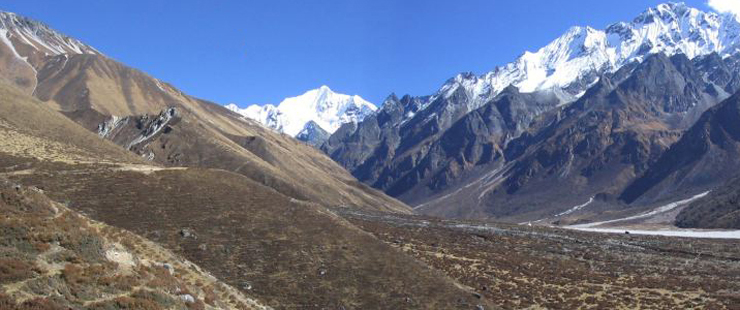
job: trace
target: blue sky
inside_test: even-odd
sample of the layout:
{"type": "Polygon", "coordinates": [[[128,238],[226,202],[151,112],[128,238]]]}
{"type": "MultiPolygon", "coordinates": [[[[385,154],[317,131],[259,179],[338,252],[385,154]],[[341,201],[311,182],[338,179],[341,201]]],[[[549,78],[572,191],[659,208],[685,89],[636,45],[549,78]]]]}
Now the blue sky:
{"type": "MultiPolygon", "coordinates": [[[[430,94],[449,78],[460,72],[471,71],[480,74],[513,60],[526,50],[535,51],[574,25],[602,28],[615,21],[629,21],[648,7],[664,2],[648,0],[510,0],[448,1],[426,0],[297,0],[202,1],[192,0],[170,1],[150,0],[104,1],[0,0],[0,9],[14,12],[45,22],[54,28],[88,43],[113,58],[173,84],[189,94],[220,103],[236,103],[243,107],[253,103],[278,103],[285,97],[297,95],[321,85],[327,85],[337,92],[360,95],[378,105],[390,93],[420,95],[430,94]]],[[[705,0],[692,0],[685,3],[703,10],[709,10],[705,0]]]]}

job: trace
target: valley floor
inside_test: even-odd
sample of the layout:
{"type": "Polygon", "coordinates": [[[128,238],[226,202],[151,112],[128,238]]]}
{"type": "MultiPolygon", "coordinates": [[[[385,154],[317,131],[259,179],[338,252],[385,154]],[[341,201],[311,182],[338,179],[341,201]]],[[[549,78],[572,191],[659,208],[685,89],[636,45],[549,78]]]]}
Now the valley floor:
{"type": "MultiPolygon", "coordinates": [[[[594,307],[602,309],[634,309],[639,308],[662,309],[736,309],[740,303],[740,251],[735,240],[667,237],[662,236],[627,234],[606,234],[551,227],[444,220],[417,216],[404,216],[363,213],[345,210],[335,210],[353,223],[389,244],[447,274],[462,285],[476,291],[475,295],[492,301],[505,309],[524,308],[570,309],[594,307]]],[[[722,232],[713,232],[714,236],[722,236],[722,232]]]]}

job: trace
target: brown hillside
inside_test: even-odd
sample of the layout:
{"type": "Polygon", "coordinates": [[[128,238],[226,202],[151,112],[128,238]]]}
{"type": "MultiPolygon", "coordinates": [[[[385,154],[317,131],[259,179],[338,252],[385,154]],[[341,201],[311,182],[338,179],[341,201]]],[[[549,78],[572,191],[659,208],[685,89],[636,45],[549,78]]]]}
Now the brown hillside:
{"type": "Polygon", "coordinates": [[[239,173],[297,199],[331,205],[400,212],[409,212],[409,208],[401,203],[356,181],[351,175],[321,152],[290,137],[271,131],[216,104],[190,97],[176,89],[143,73],[101,55],[62,55],[49,58],[39,70],[39,84],[36,96],[89,130],[101,132],[101,127],[109,131],[101,135],[155,163],[170,166],[193,166],[223,169],[239,173]],[[172,119],[162,119],[170,112],[172,119]]]}
{"type": "Polygon", "coordinates": [[[267,309],[233,288],[222,283],[193,264],[180,258],[162,247],[132,233],[93,221],[58,203],[51,201],[37,189],[17,186],[0,179],[0,233],[0,309],[218,309],[267,309]]]}

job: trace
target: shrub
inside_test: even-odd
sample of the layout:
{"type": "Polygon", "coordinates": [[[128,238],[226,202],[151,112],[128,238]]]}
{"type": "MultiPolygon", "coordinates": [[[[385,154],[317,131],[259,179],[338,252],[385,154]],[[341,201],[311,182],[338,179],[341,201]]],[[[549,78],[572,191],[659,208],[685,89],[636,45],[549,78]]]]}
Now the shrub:
{"type": "Polygon", "coordinates": [[[0,309],[7,310],[15,309],[16,310],[63,310],[68,309],[51,299],[45,298],[35,298],[24,302],[20,304],[17,304],[11,299],[6,295],[0,293],[0,309]]]}
{"type": "Polygon", "coordinates": [[[15,259],[9,258],[0,259],[0,284],[5,284],[24,280],[33,277],[33,271],[35,266],[27,262],[15,259]]]}
{"type": "Polygon", "coordinates": [[[165,308],[153,302],[148,300],[129,297],[119,297],[113,300],[97,303],[89,307],[89,309],[94,310],[124,310],[122,309],[131,310],[159,310],[165,308]]]}
{"type": "Polygon", "coordinates": [[[170,307],[175,304],[175,300],[169,296],[160,292],[151,291],[145,290],[138,290],[131,295],[131,297],[138,299],[149,301],[153,302],[164,307],[170,307]]]}

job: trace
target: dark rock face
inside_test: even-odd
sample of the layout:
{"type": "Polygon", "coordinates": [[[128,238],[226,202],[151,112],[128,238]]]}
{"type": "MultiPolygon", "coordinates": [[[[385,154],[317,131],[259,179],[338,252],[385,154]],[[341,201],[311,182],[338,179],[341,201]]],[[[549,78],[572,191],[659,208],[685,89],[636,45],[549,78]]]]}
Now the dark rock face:
{"type": "Polygon", "coordinates": [[[735,178],[719,188],[713,191],[707,196],[702,199],[698,200],[680,212],[676,218],[675,224],[679,227],[688,228],[710,228],[733,229],[740,229],[740,178],[735,178]]]}
{"type": "MultiPolygon", "coordinates": [[[[579,100],[564,107],[554,93],[521,93],[512,86],[473,110],[473,99],[460,88],[447,97],[403,98],[389,97],[380,111],[359,124],[339,129],[321,148],[334,159],[346,167],[359,179],[393,196],[418,207],[417,211],[437,215],[459,217],[490,217],[512,220],[539,218],[561,211],[597,196],[606,203],[620,205],[634,201],[645,193],[631,189],[633,199],[626,199],[625,189],[636,179],[651,174],[668,148],[710,108],[737,90],[738,55],[723,59],[715,54],[690,60],[681,54],[670,57],[656,53],[640,63],[629,64],[616,72],[602,76],[579,100]]],[[[662,196],[656,195],[646,198],[643,203],[662,196]]]]}
{"type": "Polygon", "coordinates": [[[731,94],[740,88],[740,54],[736,54],[730,57],[724,58],[715,53],[713,53],[706,56],[698,57],[693,60],[698,70],[702,72],[707,73],[706,80],[719,86],[726,92],[731,94]]]}
{"type": "MultiPolygon", "coordinates": [[[[174,126],[179,123],[181,119],[178,113],[178,109],[173,106],[162,111],[157,115],[150,115],[146,114],[139,116],[112,117],[97,125],[97,129],[98,135],[111,141],[145,158],[150,161],[161,161],[157,155],[163,158],[165,151],[166,147],[156,148],[152,147],[151,142],[160,138],[167,139],[160,136],[170,134],[173,130],[174,126]]],[[[172,160],[182,156],[182,153],[170,152],[167,156],[167,163],[172,164],[177,164],[177,160],[172,160]]]]}
{"type": "Polygon", "coordinates": [[[422,202],[432,194],[448,188],[476,168],[496,162],[502,158],[501,145],[525,130],[537,115],[555,107],[559,102],[554,94],[522,94],[514,87],[509,87],[489,102],[477,109],[470,111],[472,98],[460,87],[448,97],[414,97],[406,96],[400,99],[393,95],[388,98],[379,112],[357,125],[346,125],[338,130],[321,148],[333,158],[352,171],[357,178],[392,195],[413,203],[422,202]]]}
{"type": "Polygon", "coordinates": [[[522,214],[531,214],[533,218],[551,215],[552,209],[561,211],[586,201],[591,197],[600,196],[619,205],[615,199],[630,182],[650,169],[670,145],[677,140],[685,128],[707,108],[722,99],[723,90],[703,79],[703,73],[683,55],[668,57],[659,54],[650,57],[636,67],[620,70],[610,77],[605,77],[577,102],[565,109],[561,114],[562,119],[543,129],[524,136],[507,147],[506,160],[511,162],[511,168],[502,178],[500,184],[481,193],[480,206],[488,214],[498,218],[515,218],[522,214]]]}
{"type": "MultiPolygon", "coordinates": [[[[736,175],[740,166],[740,94],[736,94],[703,114],[693,127],[685,133],[679,141],[675,144],[642,176],[625,189],[620,198],[626,202],[630,202],[662,195],[715,188],[736,175]]],[[[701,218],[706,217],[714,218],[708,210],[698,211],[704,208],[713,209],[713,205],[721,205],[725,210],[732,195],[726,193],[737,181],[727,184],[725,189],[711,194],[709,199],[705,199],[684,211],[677,221],[687,227],[694,225],[721,225],[701,218]]]]}
{"type": "Polygon", "coordinates": [[[307,143],[310,145],[317,147],[321,146],[330,136],[330,134],[313,121],[309,121],[304,127],[304,128],[297,136],[296,134],[296,139],[307,143]]]}
{"type": "Polygon", "coordinates": [[[348,170],[353,171],[371,158],[382,157],[383,149],[394,149],[400,139],[400,126],[405,116],[419,111],[428,98],[414,98],[407,95],[400,100],[393,94],[385,100],[381,109],[358,124],[348,123],[339,128],[327,141],[321,148],[335,160],[345,166],[348,170]]]}

